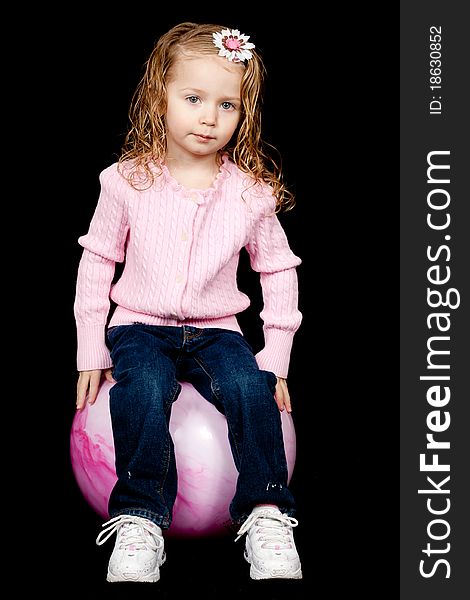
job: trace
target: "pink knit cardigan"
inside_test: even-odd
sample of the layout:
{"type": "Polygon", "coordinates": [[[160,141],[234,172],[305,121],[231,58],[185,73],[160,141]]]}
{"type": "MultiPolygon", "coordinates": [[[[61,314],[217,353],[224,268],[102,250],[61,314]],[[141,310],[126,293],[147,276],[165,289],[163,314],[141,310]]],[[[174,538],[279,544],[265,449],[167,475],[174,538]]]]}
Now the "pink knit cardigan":
{"type": "Polygon", "coordinates": [[[109,315],[108,327],[138,322],[152,325],[214,327],[241,331],[235,315],[250,306],[250,299],[238,289],[236,276],[240,250],[245,247],[249,254],[251,267],[260,274],[263,304],[260,316],[263,322],[265,346],[256,356],[259,367],[273,372],[280,377],[287,377],[293,338],[302,320],[298,305],[297,267],[302,261],[290,250],[286,236],[274,212],[275,200],[268,185],[254,184],[225,156],[217,178],[210,189],[188,189],[179,184],[164,166],[152,187],[143,191],[132,188],[113,164],[100,173],[101,193],[87,234],[80,237],[78,242],[84,248],[78,269],[74,310],[77,329],[77,367],[79,371],[110,368],[112,363],[104,336],[109,315]],[[116,262],[125,262],[122,276],[113,284],[116,262]],[[117,306],[110,316],[110,298],[117,306]]]}

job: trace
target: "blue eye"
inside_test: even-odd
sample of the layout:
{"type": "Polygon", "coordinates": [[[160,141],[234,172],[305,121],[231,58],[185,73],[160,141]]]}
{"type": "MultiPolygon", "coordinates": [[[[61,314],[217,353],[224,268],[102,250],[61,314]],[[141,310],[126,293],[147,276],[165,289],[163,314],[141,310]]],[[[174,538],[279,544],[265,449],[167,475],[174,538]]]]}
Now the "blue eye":
{"type": "Polygon", "coordinates": [[[199,100],[200,99],[196,96],[190,96],[186,98],[190,103],[194,104],[198,102],[199,100]]]}
{"type": "Polygon", "coordinates": [[[227,102],[223,102],[221,105],[224,110],[228,110],[232,108],[235,109],[235,106],[230,102],[226,101],[227,102]]]}

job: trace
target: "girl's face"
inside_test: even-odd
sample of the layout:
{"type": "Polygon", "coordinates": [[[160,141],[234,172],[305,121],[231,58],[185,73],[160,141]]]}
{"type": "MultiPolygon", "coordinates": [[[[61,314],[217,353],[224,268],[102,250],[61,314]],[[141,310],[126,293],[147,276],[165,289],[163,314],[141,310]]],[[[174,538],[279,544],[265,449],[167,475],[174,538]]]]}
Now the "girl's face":
{"type": "Polygon", "coordinates": [[[171,70],[167,90],[166,135],[168,156],[174,159],[183,159],[213,156],[228,143],[236,129],[239,121],[241,104],[240,89],[244,67],[230,62],[224,57],[194,54],[177,60],[171,70]]]}

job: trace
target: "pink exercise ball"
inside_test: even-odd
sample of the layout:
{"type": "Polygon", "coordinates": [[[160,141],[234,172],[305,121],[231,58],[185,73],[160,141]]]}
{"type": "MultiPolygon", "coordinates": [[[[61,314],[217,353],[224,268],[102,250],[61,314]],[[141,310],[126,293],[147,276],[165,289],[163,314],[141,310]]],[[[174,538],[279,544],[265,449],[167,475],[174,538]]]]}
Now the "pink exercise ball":
{"type": "MultiPolygon", "coordinates": [[[[178,490],[173,512],[173,521],[166,534],[183,537],[211,536],[228,532],[230,524],[229,505],[235,492],[237,473],[229,445],[226,419],[211,403],[206,400],[189,383],[182,383],[181,393],[173,405],[170,422],[170,431],[174,443],[178,480],[178,490]]],[[[70,438],[70,450],[72,467],[76,481],[86,501],[106,521],[109,517],[107,506],[110,494],[116,480],[114,447],[109,406],[109,391],[113,384],[103,380],[95,404],[76,412],[73,420],[70,438]]],[[[288,469],[288,481],[291,479],[296,457],[296,439],[292,416],[283,410],[281,418],[288,469]]]]}

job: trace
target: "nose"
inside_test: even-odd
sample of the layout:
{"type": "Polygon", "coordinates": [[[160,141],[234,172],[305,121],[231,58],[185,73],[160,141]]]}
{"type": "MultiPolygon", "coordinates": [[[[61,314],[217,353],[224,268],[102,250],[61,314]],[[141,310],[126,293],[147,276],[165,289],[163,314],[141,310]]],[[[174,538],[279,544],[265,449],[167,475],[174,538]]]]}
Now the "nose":
{"type": "Polygon", "coordinates": [[[212,105],[205,104],[201,113],[200,118],[200,123],[209,126],[216,126],[217,116],[216,107],[210,106],[212,105]]]}

